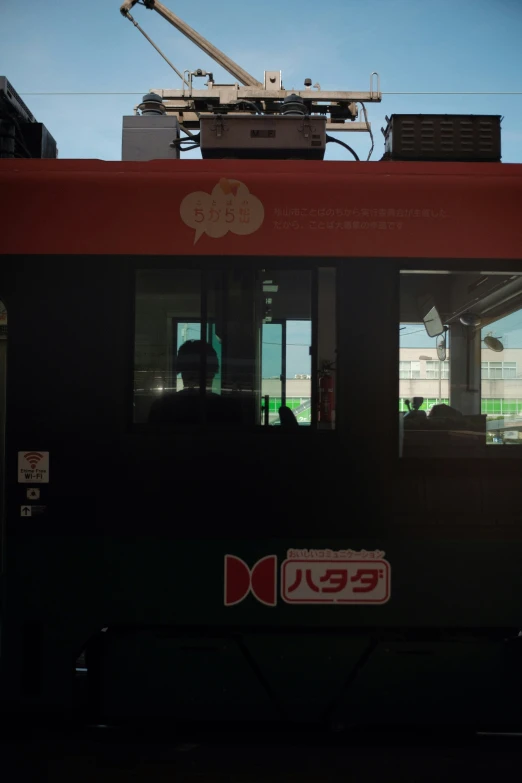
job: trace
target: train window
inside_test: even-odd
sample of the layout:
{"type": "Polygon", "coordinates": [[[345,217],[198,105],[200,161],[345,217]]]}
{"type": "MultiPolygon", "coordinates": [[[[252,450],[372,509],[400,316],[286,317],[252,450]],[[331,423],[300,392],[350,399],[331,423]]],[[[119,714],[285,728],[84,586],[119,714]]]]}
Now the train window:
{"type": "Polygon", "coordinates": [[[416,272],[411,270],[401,274],[401,311],[399,365],[399,413],[400,453],[405,457],[432,457],[485,456],[493,446],[522,445],[522,275],[502,272],[459,273],[453,272],[416,272]]]}
{"type": "Polygon", "coordinates": [[[134,422],[161,428],[173,425],[180,427],[238,426],[245,427],[334,428],[335,322],[335,270],[326,268],[314,274],[307,270],[250,269],[202,270],[140,270],[136,278],[134,396],[134,422]]]}

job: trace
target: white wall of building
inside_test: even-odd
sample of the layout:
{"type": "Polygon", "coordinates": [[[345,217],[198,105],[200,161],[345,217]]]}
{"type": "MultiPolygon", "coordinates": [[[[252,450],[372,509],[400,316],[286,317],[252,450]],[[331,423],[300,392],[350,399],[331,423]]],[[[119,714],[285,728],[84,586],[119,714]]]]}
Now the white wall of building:
{"type": "MultiPolygon", "coordinates": [[[[438,371],[439,364],[436,349],[416,348],[400,348],[400,362],[409,364],[400,364],[400,375],[405,376],[409,368],[412,377],[401,377],[399,381],[399,395],[401,399],[417,396],[427,399],[448,399],[450,395],[448,373],[449,375],[449,363],[443,364],[442,378],[439,382],[438,371]]],[[[500,353],[496,353],[485,347],[481,352],[482,373],[481,386],[481,399],[520,400],[522,405],[522,349],[505,349],[500,353]]]]}

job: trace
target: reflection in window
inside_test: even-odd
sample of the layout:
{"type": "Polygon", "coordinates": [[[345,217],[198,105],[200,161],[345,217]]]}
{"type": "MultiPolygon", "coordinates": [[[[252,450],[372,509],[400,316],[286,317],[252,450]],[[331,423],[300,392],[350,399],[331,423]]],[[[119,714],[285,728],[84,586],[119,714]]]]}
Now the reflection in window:
{"type": "Polygon", "coordinates": [[[518,368],[522,366],[522,306],[516,299],[511,302],[508,314],[485,323],[481,330],[481,408],[487,419],[487,444],[492,445],[522,445],[522,376],[518,368]]]}
{"type": "Polygon", "coordinates": [[[262,337],[262,399],[268,398],[269,425],[279,426],[279,408],[284,404],[292,411],[299,424],[310,425],[312,400],[311,389],[311,320],[282,320],[263,324],[262,337]]]}
{"type": "MultiPolygon", "coordinates": [[[[432,398],[422,398],[422,402],[418,408],[427,412],[430,412],[433,407],[438,404],[442,404],[449,405],[449,399],[444,397],[438,398],[430,397],[432,398]]],[[[399,400],[399,411],[405,413],[408,411],[408,406],[405,401],[408,399],[411,408],[411,400],[408,398],[401,397],[399,400]]]]}
{"type": "Polygon", "coordinates": [[[0,299],[0,338],[7,336],[7,309],[3,302],[0,299]]]}
{"type": "Polygon", "coordinates": [[[199,337],[201,316],[201,274],[194,270],[146,270],[137,272],[135,306],[134,412],[134,422],[146,422],[153,402],[162,394],[176,391],[180,386],[175,364],[179,340],[179,324],[185,324],[187,329],[186,338],[199,337]]]}
{"type": "Polygon", "coordinates": [[[510,273],[446,273],[408,272],[401,274],[401,317],[399,367],[399,414],[401,418],[401,453],[406,457],[429,456],[481,456],[489,451],[488,446],[522,444],[522,375],[518,369],[522,361],[522,275],[510,273]],[[442,334],[430,336],[422,320],[427,300],[440,318],[442,334]]]}
{"type": "Polygon", "coordinates": [[[134,390],[134,423],[202,427],[217,425],[249,427],[258,426],[296,428],[300,426],[327,429],[334,428],[334,382],[330,382],[329,407],[320,408],[317,377],[321,371],[331,377],[335,374],[335,269],[319,269],[314,285],[311,271],[252,269],[243,268],[208,272],[193,270],[141,270],[136,276],[136,324],[134,390]],[[314,331],[312,322],[312,297],[316,299],[317,324],[314,331]]]}

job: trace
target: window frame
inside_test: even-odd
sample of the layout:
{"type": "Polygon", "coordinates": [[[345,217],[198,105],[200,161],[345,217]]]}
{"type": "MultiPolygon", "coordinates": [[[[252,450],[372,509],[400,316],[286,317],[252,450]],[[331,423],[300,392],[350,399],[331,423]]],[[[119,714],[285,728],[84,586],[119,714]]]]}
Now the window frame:
{"type": "Polygon", "coordinates": [[[405,369],[401,370],[399,366],[399,373],[404,372],[410,373],[405,376],[400,375],[399,378],[401,380],[421,380],[421,364],[419,360],[401,360],[398,365],[406,364],[410,365],[408,370],[405,369]],[[418,365],[418,369],[413,369],[412,364],[418,365]],[[413,372],[418,373],[418,375],[414,375],[413,372]]]}
{"type": "Polygon", "coordinates": [[[439,369],[442,370],[440,377],[441,380],[449,380],[450,373],[448,360],[441,362],[438,360],[425,360],[426,368],[426,380],[439,380],[439,369]],[[433,375],[429,375],[429,373],[433,373],[433,375]]]}
{"type": "Polygon", "coordinates": [[[517,376],[517,361],[503,361],[499,362],[491,361],[481,361],[481,380],[497,381],[500,380],[516,380],[517,376]],[[495,370],[500,369],[501,375],[497,377],[492,377],[490,374],[491,365],[495,365],[495,370]],[[514,370],[514,375],[510,376],[505,375],[505,369],[514,370]],[[484,375],[485,368],[487,374],[484,375]],[[487,368],[483,367],[487,364],[487,368]]]}
{"type": "MultiPolygon", "coordinates": [[[[137,275],[141,271],[199,271],[203,287],[207,290],[206,282],[208,273],[244,269],[255,272],[268,268],[281,271],[310,273],[311,364],[312,379],[318,376],[318,353],[319,269],[333,269],[335,273],[335,287],[334,294],[336,313],[339,307],[340,265],[345,259],[339,258],[305,257],[287,258],[276,256],[265,257],[259,256],[219,256],[181,256],[177,257],[153,256],[147,258],[135,257],[129,272],[131,276],[131,289],[133,298],[131,340],[129,347],[129,354],[134,357],[136,330],[137,275]]],[[[327,433],[338,437],[338,423],[331,429],[318,428],[318,385],[311,382],[311,417],[310,426],[296,428],[295,432],[320,432],[322,437],[327,433]]],[[[132,380],[127,397],[129,401],[128,430],[132,432],[145,431],[148,427],[147,422],[137,422],[133,421],[134,387],[134,358],[129,369],[129,376],[132,380]]],[[[262,422],[237,428],[242,434],[253,433],[263,430],[280,431],[281,427],[265,427],[262,422]]],[[[207,303],[202,293],[201,304],[201,323],[202,333],[206,333],[207,323],[207,303]]],[[[335,319],[335,345],[339,346],[339,317],[335,319]]],[[[181,425],[176,431],[183,432],[194,432],[193,427],[181,425]]],[[[210,429],[201,428],[198,432],[206,437],[212,434],[210,429]]],[[[285,434],[293,434],[285,430],[285,434]]],[[[176,316],[171,315],[170,320],[176,316]]]]}
{"type": "MultiPolygon", "coordinates": [[[[328,267],[336,271],[336,307],[335,330],[340,370],[336,375],[337,393],[346,396],[344,406],[336,408],[336,429],[321,432],[321,437],[340,438],[347,442],[349,434],[353,432],[354,422],[351,410],[362,410],[367,401],[364,393],[346,384],[353,347],[352,335],[354,327],[353,314],[347,306],[348,302],[362,324],[367,317],[378,319],[381,338],[388,328],[393,339],[383,341],[383,346],[390,345],[396,356],[395,362],[386,362],[386,371],[378,376],[375,372],[374,383],[380,394],[375,398],[376,410],[384,417],[391,434],[381,445],[381,457],[388,465],[390,460],[402,465],[401,470],[410,470],[411,461],[399,457],[394,425],[398,387],[399,334],[397,328],[400,321],[400,305],[399,286],[402,272],[416,273],[475,272],[479,270],[496,274],[511,273],[522,274],[522,258],[502,260],[491,258],[478,259],[399,257],[394,258],[372,257],[350,257],[346,254],[327,258],[319,257],[241,256],[240,262],[236,256],[128,256],[129,290],[133,300],[129,311],[128,376],[126,396],[128,403],[127,431],[135,433],[146,425],[132,423],[133,362],[135,330],[136,271],[150,269],[200,269],[216,270],[243,265],[258,269],[268,266],[280,269],[307,269],[312,271],[328,267]],[[381,275],[386,282],[387,297],[377,297],[383,312],[372,304],[368,307],[368,298],[360,302],[360,295],[351,295],[354,286],[365,280],[369,285],[376,275],[381,275]],[[390,397],[383,407],[378,405],[386,388],[390,397]]],[[[522,458],[522,449],[489,449],[482,462],[515,461],[522,458]]],[[[451,471],[468,469],[469,460],[451,460],[451,471]]],[[[438,465],[449,460],[436,459],[438,465]]],[[[317,344],[314,344],[314,356],[317,356],[317,344]]],[[[316,383],[311,389],[316,392],[316,383]]]]}
{"type": "MultiPolygon", "coordinates": [[[[401,322],[400,297],[400,280],[403,273],[418,274],[475,273],[479,270],[484,274],[499,274],[508,273],[522,274],[522,256],[517,259],[505,259],[483,258],[479,259],[467,258],[462,259],[456,258],[421,258],[417,257],[390,259],[390,263],[394,263],[394,270],[397,282],[397,290],[396,315],[394,326],[396,333],[396,360],[399,361],[400,351],[400,333],[397,328],[401,322]]],[[[498,447],[488,447],[483,455],[477,458],[454,459],[450,457],[438,458],[427,456],[421,460],[411,459],[400,456],[397,448],[395,455],[401,471],[409,472],[416,462],[427,465],[451,465],[451,473],[461,472],[467,475],[470,464],[494,464],[508,462],[514,464],[522,458],[522,448],[506,447],[502,448],[498,447]]],[[[518,311],[522,307],[517,305],[505,315],[518,311]]],[[[397,391],[400,382],[397,377],[396,382],[397,391]]]]}

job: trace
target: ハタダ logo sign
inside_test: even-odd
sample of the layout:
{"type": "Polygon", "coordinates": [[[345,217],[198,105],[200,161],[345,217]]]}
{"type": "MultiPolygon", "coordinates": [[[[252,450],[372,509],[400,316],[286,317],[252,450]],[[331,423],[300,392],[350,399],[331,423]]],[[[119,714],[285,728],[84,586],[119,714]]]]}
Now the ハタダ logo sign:
{"type": "MultiPolygon", "coordinates": [[[[283,603],[298,605],[381,605],[389,602],[391,591],[391,567],[382,550],[373,550],[290,549],[280,567],[279,593],[283,603]]],[[[263,557],[251,566],[235,555],[226,554],[224,566],[224,606],[231,607],[241,603],[250,595],[265,606],[275,607],[278,603],[277,590],[278,557],[274,554],[263,557]]]]}
{"type": "Polygon", "coordinates": [[[230,231],[238,235],[248,235],[258,230],[264,221],[264,208],[262,202],[255,196],[251,194],[247,186],[239,181],[222,178],[210,194],[203,191],[198,191],[188,194],[180,204],[180,215],[184,223],[195,230],[194,245],[204,233],[213,238],[219,238],[224,236],[230,231]]]}

